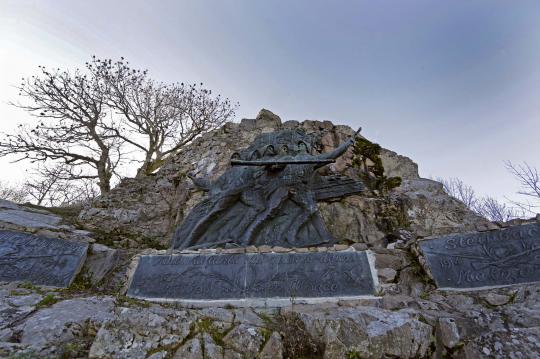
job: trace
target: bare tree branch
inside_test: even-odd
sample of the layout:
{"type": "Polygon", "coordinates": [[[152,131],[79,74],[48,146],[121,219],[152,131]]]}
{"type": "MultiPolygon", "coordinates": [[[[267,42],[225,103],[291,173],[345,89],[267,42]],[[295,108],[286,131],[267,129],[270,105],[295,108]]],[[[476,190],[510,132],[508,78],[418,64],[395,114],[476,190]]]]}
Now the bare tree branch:
{"type": "Polygon", "coordinates": [[[468,208],[473,209],[477,205],[478,201],[476,194],[473,188],[465,183],[460,179],[455,177],[447,179],[439,178],[435,180],[443,184],[443,187],[446,193],[464,203],[468,208]]]}
{"type": "Polygon", "coordinates": [[[523,164],[515,165],[511,161],[506,161],[505,163],[507,170],[517,178],[520,183],[522,190],[517,193],[526,196],[533,197],[536,201],[540,200],[540,176],[536,168],[531,166],[527,163],[523,161],[523,164]]]}
{"type": "Polygon", "coordinates": [[[110,129],[115,135],[144,153],[144,159],[137,175],[147,175],[159,168],[165,159],[172,154],[177,153],[180,149],[199,135],[216,128],[234,117],[237,104],[232,104],[229,99],[223,99],[220,95],[214,96],[211,90],[203,88],[203,84],[195,85],[157,83],[147,77],[147,72],[130,68],[128,62],[107,60],[111,66],[96,68],[100,77],[106,81],[109,90],[108,103],[121,117],[121,125],[110,129]]]}
{"type": "Polygon", "coordinates": [[[522,207],[514,205],[514,206],[501,202],[492,197],[478,197],[472,187],[466,184],[460,178],[449,178],[451,179],[436,178],[437,181],[443,184],[443,187],[446,193],[462,202],[471,210],[477,214],[492,221],[506,222],[507,221],[516,218],[524,217],[526,213],[522,207]]]}
{"type": "Polygon", "coordinates": [[[62,165],[50,168],[44,166],[38,169],[29,180],[25,181],[24,188],[28,197],[32,198],[35,204],[39,205],[54,206],[61,206],[70,205],[91,200],[99,194],[95,181],[96,176],[92,177],[80,176],[75,175],[72,167],[65,165],[62,165]]]}
{"type": "MultiPolygon", "coordinates": [[[[140,161],[141,165],[137,172],[139,176],[150,174],[160,167],[168,157],[174,154],[200,134],[216,128],[234,117],[236,105],[200,85],[170,84],[158,83],[148,78],[146,71],[132,69],[124,59],[114,62],[109,59],[103,60],[93,57],[83,70],[78,69],[74,71],[52,70],[40,66],[38,75],[23,79],[19,87],[21,102],[11,104],[30,113],[36,120],[30,125],[19,125],[15,133],[5,134],[0,139],[0,156],[13,156],[15,162],[24,160],[43,165],[55,164],[52,168],[61,168],[61,172],[40,174],[48,178],[56,178],[60,181],[91,181],[96,180],[102,194],[110,192],[112,179],[120,178],[119,167],[125,163],[140,161]]],[[[34,188],[36,201],[41,203],[45,200],[41,192],[34,188]]]]}
{"type": "Polygon", "coordinates": [[[27,201],[27,193],[23,186],[17,186],[9,185],[8,183],[0,181],[0,199],[6,200],[18,203],[23,203],[27,201]]]}
{"type": "Polygon", "coordinates": [[[6,134],[0,141],[0,156],[21,155],[17,160],[28,160],[41,163],[52,161],[78,168],[92,174],[85,174],[84,177],[93,176],[98,177],[101,193],[107,193],[110,189],[110,182],[118,160],[110,157],[122,152],[114,151],[123,144],[110,130],[111,122],[107,117],[106,98],[108,91],[105,83],[91,71],[96,67],[107,67],[106,63],[94,58],[92,62],[86,64],[87,72],[77,69],[73,72],[57,70],[50,70],[40,66],[40,74],[23,80],[19,87],[20,95],[25,101],[14,105],[27,111],[38,118],[33,126],[20,125],[16,134],[6,134]]]}
{"type": "Polygon", "coordinates": [[[504,222],[508,221],[512,219],[523,217],[525,216],[525,212],[517,207],[512,207],[489,196],[483,198],[479,200],[475,208],[475,212],[488,219],[492,221],[504,222]]]}

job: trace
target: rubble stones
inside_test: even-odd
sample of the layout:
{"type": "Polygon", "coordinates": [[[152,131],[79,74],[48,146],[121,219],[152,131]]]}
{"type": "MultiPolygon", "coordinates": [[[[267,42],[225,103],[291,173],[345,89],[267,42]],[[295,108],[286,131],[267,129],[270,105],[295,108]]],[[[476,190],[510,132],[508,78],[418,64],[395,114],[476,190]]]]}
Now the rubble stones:
{"type": "Polygon", "coordinates": [[[96,284],[104,279],[104,278],[113,268],[115,264],[118,254],[116,249],[110,248],[102,244],[94,243],[92,245],[84,266],[85,266],[86,271],[90,276],[92,283],[96,284]]]}
{"type": "Polygon", "coordinates": [[[245,324],[240,324],[230,331],[223,339],[223,343],[228,347],[242,354],[247,358],[256,358],[262,345],[264,342],[264,338],[259,329],[245,324]]]}
{"type": "Polygon", "coordinates": [[[74,339],[83,326],[92,325],[99,327],[103,323],[112,318],[112,313],[114,305],[112,297],[91,297],[61,301],[49,307],[41,309],[21,323],[14,327],[14,331],[20,339],[20,343],[30,347],[37,351],[51,352],[50,354],[58,353],[60,348],[74,339]]]}
{"type": "Polygon", "coordinates": [[[439,318],[437,328],[437,336],[445,347],[450,349],[454,348],[459,341],[460,337],[457,325],[453,318],[439,318]]]}

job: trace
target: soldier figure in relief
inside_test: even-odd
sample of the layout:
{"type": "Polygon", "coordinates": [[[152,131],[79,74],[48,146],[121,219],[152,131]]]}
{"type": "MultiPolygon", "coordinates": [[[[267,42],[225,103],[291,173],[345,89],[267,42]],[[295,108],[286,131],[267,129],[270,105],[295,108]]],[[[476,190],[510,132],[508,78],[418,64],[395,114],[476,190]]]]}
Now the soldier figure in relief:
{"type": "MultiPolygon", "coordinates": [[[[344,153],[353,142],[353,137],[331,152],[313,155],[314,149],[313,138],[298,130],[283,130],[272,133],[260,135],[248,149],[234,154],[231,159],[232,167],[214,182],[189,175],[196,186],[208,192],[208,196],[195,206],[175,232],[173,240],[173,248],[178,249],[210,247],[222,245],[229,243],[240,246],[260,245],[299,247],[336,244],[324,224],[317,208],[317,189],[322,183],[327,194],[329,188],[328,181],[317,173],[317,169],[332,162],[344,153]]],[[[340,182],[332,179],[336,184],[336,197],[362,192],[363,184],[346,179],[347,185],[340,186],[340,182]]]]}

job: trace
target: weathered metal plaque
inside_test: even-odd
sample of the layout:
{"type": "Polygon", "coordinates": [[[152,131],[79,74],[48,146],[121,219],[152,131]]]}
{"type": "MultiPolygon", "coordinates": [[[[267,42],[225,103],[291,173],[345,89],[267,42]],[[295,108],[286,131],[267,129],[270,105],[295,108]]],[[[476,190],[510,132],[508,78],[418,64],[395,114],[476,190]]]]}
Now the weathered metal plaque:
{"type": "Polygon", "coordinates": [[[147,255],[141,256],[129,289],[128,294],[135,297],[154,298],[190,299],[206,299],[210,300],[232,298],[242,298],[244,289],[245,267],[246,255],[224,254],[222,255],[147,255]]]}
{"type": "Polygon", "coordinates": [[[326,252],[320,253],[212,254],[149,255],[141,256],[127,294],[137,298],[172,300],[236,300],[262,298],[315,298],[372,295],[375,291],[375,286],[367,252],[326,252]]]}
{"type": "Polygon", "coordinates": [[[29,282],[34,284],[61,287],[67,287],[71,282],[81,267],[86,256],[88,245],[87,243],[69,241],[58,239],[35,236],[30,234],[1,230],[0,235],[0,281],[18,281],[29,282]]]}
{"type": "Polygon", "coordinates": [[[486,232],[482,232],[450,235],[428,240],[421,241],[420,246],[432,274],[438,287],[461,289],[508,285],[540,281],[540,223],[516,226],[505,229],[486,232]]]}

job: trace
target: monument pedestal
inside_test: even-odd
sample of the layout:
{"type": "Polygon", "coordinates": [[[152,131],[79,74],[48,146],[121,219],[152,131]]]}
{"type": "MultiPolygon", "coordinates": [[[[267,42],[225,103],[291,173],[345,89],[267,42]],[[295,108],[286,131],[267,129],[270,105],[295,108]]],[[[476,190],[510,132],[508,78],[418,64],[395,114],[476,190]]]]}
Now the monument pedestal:
{"type": "Polygon", "coordinates": [[[192,306],[221,305],[250,306],[280,306],[304,303],[334,302],[346,299],[360,299],[372,297],[376,294],[378,285],[373,256],[369,251],[349,250],[320,252],[310,251],[300,253],[292,251],[288,253],[233,253],[222,250],[218,253],[186,253],[142,255],[138,257],[135,269],[130,279],[127,295],[136,298],[161,302],[176,302],[192,306]]]}

